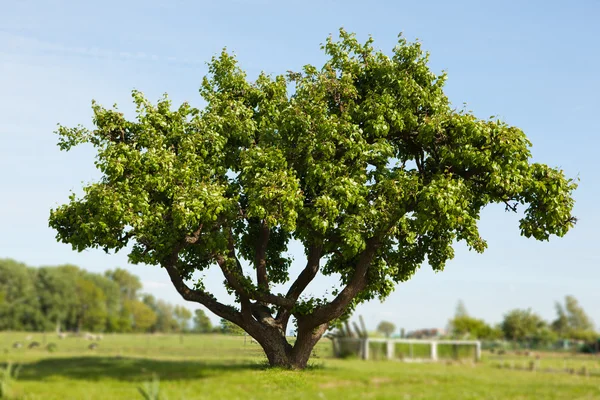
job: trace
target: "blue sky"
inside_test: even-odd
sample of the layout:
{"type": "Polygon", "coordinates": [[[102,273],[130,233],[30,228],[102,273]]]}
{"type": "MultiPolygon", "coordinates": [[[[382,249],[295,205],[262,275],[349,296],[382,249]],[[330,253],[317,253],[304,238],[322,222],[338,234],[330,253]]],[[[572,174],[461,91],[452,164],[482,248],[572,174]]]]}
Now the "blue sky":
{"type": "MultiPolygon", "coordinates": [[[[59,152],[53,132],[57,124],[91,124],[91,98],[107,106],[117,103],[126,112],[131,110],[130,90],[136,87],[155,101],[166,91],[176,104],[186,100],[201,107],[198,89],[209,59],[224,47],[234,51],[251,78],[260,72],[283,73],[309,63],[318,65],[325,59],[318,45],[342,26],[364,39],[372,33],[377,47],[390,52],[400,31],[411,40],[418,38],[430,53],[433,71],[448,70],[447,94],[457,107],[464,103],[482,119],[494,114],[524,130],[533,143],[534,160],[563,168],[569,176],[581,178],[575,211],[581,222],[564,238],[541,243],[519,237],[517,215],[506,214],[501,206],[486,208],[479,226],[490,247],[483,255],[471,253],[458,244],[455,258],[442,273],[434,273],[425,265],[411,281],[403,284],[382,304],[376,300],[359,308],[371,328],[384,318],[408,329],[445,326],[460,298],[471,314],[498,323],[509,308],[530,307],[548,319],[554,318],[554,302],[569,294],[575,295],[593,318],[600,325],[600,278],[597,228],[600,224],[596,206],[600,194],[599,125],[600,94],[600,1],[452,1],[310,1],[286,3],[268,0],[204,1],[18,1],[4,1],[0,20],[0,255],[35,265],[74,263],[97,273],[120,265],[142,277],[146,291],[183,305],[161,268],[128,265],[126,254],[106,255],[100,251],[73,252],[68,245],[56,243],[47,223],[50,208],[67,200],[68,193],[97,178],[90,149],[82,148],[69,153],[59,152]]],[[[208,273],[208,286],[221,295],[219,275],[208,273]]],[[[316,295],[328,285],[324,279],[310,287],[316,295]]],[[[296,268],[302,264],[302,252],[295,247],[296,268]]]]}

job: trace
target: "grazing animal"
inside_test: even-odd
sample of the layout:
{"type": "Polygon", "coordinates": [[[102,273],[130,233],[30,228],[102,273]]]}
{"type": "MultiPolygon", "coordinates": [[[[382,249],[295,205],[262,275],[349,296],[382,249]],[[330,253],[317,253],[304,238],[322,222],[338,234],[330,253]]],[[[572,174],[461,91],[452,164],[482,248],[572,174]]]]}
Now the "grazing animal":
{"type": "Polygon", "coordinates": [[[98,346],[98,344],[96,343],[91,343],[88,347],[88,349],[93,350],[95,350],[98,346]]]}
{"type": "Polygon", "coordinates": [[[35,348],[40,347],[40,343],[36,341],[34,341],[32,342],[28,345],[29,350],[30,349],[31,349],[35,348]]]}
{"type": "Polygon", "coordinates": [[[57,335],[60,340],[61,338],[61,340],[66,338],[67,336],[67,334],[65,333],[58,333],[58,335],[57,335]]]}
{"type": "Polygon", "coordinates": [[[27,335],[29,336],[26,336],[25,340],[27,341],[31,341],[32,339],[32,335],[27,335]]]}
{"type": "Polygon", "coordinates": [[[20,348],[24,345],[20,342],[15,342],[12,347],[16,349],[20,348]]]}

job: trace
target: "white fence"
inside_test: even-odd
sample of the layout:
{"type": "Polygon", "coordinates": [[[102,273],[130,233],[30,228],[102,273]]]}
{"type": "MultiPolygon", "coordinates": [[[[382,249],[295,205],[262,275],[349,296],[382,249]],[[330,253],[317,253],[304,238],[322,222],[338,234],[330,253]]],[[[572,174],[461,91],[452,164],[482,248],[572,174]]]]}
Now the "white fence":
{"type": "Polygon", "coordinates": [[[481,341],[455,340],[434,340],[412,339],[387,339],[367,338],[363,339],[359,338],[333,338],[333,344],[334,356],[341,357],[345,355],[352,354],[356,355],[363,359],[368,360],[370,357],[370,343],[385,343],[385,355],[387,359],[396,359],[396,344],[400,343],[409,345],[409,353],[406,357],[407,359],[436,361],[439,359],[438,354],[438,345],[469,346],[473,346],[475,349],[474,359],[478,362],[481,358],[481,341]],[[429,352],[428,357],[415,357],[413,350],[414,344],[422,345],[424,344],[429,346],[429,352]]]}

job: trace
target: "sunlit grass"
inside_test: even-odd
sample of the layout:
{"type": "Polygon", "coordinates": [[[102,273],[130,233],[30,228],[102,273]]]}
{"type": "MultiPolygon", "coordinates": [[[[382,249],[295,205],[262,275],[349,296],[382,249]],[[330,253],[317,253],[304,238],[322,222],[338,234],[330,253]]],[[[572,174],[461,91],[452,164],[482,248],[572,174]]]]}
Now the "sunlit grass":
{"type": "MultiPolygon", "coordinates": [[[[0,363],[12,362],[23,364],[19,377],[14,384],[15,392],[28,399],[141,399],[139,387],[156,375],[160,381],[160,390],[170,400],[189,399],[470,399],[600,399],[600,377],[563,373],[535,372],[497,368],[498,362],[514,362],[516,368],[521,363],[526,366],[531,358],[505,355],[502,359],[492,359],[493,355],[486,354],[483,363],[425,363],[421,364],[389,361],[336,360],[330,358],[331,346],[329,340],[323,340],[318,346],[310,368],[300,372],[268,368],[260,347],[243,338],[217,335],[105,335],[96,350],[88,350],[90,342],[81,338],[57,339],[55,335],[32,334],[31,340],[40,342],[40,348],[28,349],[25,333],[2,333],[0,337],[0,363]],[[56,351],[50,353],[44,348],[49,342],[56,343],[56,351]],[[23,348],[13,349],[12,344],[17,341],[23,342],[23,348]]],[[[573,369],[585,365],[600,371],[597,357],[570,357],[566,360],[573,369]]],[[[565,355],[542,355],[541,367],[563,368],[565,355]]]]}

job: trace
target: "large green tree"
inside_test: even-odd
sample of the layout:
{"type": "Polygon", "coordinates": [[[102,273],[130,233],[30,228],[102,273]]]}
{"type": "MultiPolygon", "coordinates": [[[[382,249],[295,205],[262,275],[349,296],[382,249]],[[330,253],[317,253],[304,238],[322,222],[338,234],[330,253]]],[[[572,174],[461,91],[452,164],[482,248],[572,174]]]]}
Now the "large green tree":
{"type": "Polygon", "coordinates": [[[77,252],[93,247],[113,252],[128,248],[131,262],[162,266],[184,299],[198,302],[217,315],[240,326],[260,343],[272,365],[305,368],[313,347],[332,321],[344,317],[363,301],[386,297],[397,283],[408,280],[425,260],[438,271],[454,256],[453,244],[460,239],[479,253],[487,247],[476,226],[483,206],[499,202],[515,212],[519,204],[526,206],[520,224],[522,235],[546,241],[552,235],[562,236],[574,225],[572,192],[577,185],[560,170],[530,161],[530,143],[522,130],[495,119],[479,119],[468,112],[454,109],[442,90],[447,76],[433,74],[419,43],[410,43],[401,37],[390,55],[374,49],[371,38],[362,45],[353,35],[341,30],[339,40],[330,37],[322,47],[328,57],[321,69],[308,64],[302,71],[275,76],[262,74],[251,83],[232,55],[224,51],[212,60],[199,92],[207,105],[201,110],[184,103],[174,110],[166,96],[153,105],[138,91],[132,92],[137,116],[129,120],[121,112],[93,103],[93,129],[58,127],[60,149],[67,150],[81,144],[91,144],[97,151],[95,163],[103,178],[85,187],[81,198],[72,193],[69,203],[52,210],[49,222],[61,242],[70,243],[77,252]],[[192,279],[194,272],[216,267],[222,272],[227,289],[235,296],[236,306],[218,301],[201,279],[192,279]],[[341,277],[331,296],[301,296],[318,273],[341,277]],[[294,238],[305,248],[306,266],[298,276],[289,276],[288,243],[294,238]],[[294,346],[287,342],[285,332],[292,315],[298,327],[294,346]],[[274,285],[289,283],[286,293],[273,292],[274,285]]]}

